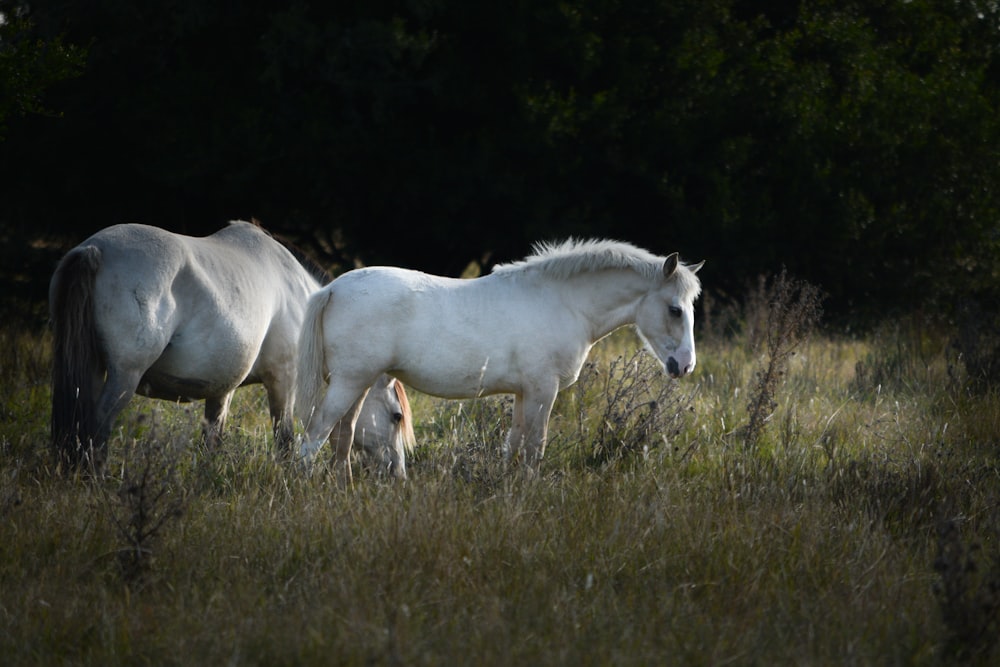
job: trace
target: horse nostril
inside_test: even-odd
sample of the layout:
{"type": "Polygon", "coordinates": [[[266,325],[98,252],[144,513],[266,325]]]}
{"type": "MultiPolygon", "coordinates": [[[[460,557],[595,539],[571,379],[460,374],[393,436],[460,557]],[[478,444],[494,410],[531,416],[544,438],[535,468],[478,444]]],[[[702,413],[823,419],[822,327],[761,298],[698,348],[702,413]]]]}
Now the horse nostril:
{"type": "Polygon", "coordinates": [[[680,370],[679,365],[677,361],[674,357],[670,357],[667,362],[666,366],[669,376],[676,377],[680,375],[680,370]]]}

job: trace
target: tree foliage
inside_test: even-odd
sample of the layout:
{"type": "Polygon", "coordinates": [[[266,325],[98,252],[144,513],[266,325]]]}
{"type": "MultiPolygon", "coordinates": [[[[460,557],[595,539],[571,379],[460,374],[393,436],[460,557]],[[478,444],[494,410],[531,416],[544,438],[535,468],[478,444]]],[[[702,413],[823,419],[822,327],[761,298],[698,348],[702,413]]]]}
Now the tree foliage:
{"type": "Polygon", "coordinates": [[[4,4],[0,2],[0,141],[4,138],[7,128],[6,119],[12,116],[22,116],[28,114],[51,114],[56,113],[44,108],[40,99],[45,89],[57,82],[76,76],[82,66],[85,55],[84,51],[73,45],[67,45],[57,36],[47,41],[31,38],[32,24],[21,12],[6,10],[4,4]]]}
{"type": "MultiPolygon", "coordinates": [[[[5,144],[0,176],[13,194],[0,225],[86,233],[118,221],[139,220],[190,233],[208,233],[230,218],[253,216],[325,254],[329,264],[390,262],[457,276],[468,261],[520,257],[534,240],[571,235],[603,235],[627,239],[656,251],[710,260],[705,279],[716,289],[738,291],[754,276],[784,267],[828,292],[828,311],[870,314],[970,292],[996,293],[998,284],[1000,183],[1000,14],[996,4],[970,0],[784,1],[690,0],[377,1],[325,3],[138,3],[68,0],[30,8],[39,38],[89,46],[85,75],[53,87],[44,102],[63,115],[15,118],[16,130],[5,144]]],[[[0,84],[16,79],[9,70],[0,70],[0,84]]]]}

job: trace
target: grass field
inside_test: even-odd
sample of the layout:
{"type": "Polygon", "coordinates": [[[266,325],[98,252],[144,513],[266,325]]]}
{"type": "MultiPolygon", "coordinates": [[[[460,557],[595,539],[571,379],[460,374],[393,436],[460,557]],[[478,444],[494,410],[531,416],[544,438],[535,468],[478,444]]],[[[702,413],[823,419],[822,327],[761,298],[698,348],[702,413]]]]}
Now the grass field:
{"type": "Polygon", "coordinates": [[[47,448],[49,351],[45,335],[0,331],[0,661],[5,665],[567,664],[796,665],[991,664],[1000,657],[1000,395],[988,383],[974,382],[946,332],[902,323],[857,339],[786,330],[772,309],[740,314],[736,328],[715,321],[699,332],[699,365],[692,378],[669,382],[627,330],[599,343],[578,384],[559,396],[542,473],[529,478],[505,465],[499,453],[511,403],[505,398],[450,403],[417,394],[413,399],[419,444],[404,484],[357,469],[354,489],[341,488],[327,470],[307,475],[273,456],[262,390],[248,388],[238,393],[226,444],[213,452],[198,443],[200,408],[136,399],[120,421],[112,443],[109,475],[97,481],[55,474],[47,448]]]}

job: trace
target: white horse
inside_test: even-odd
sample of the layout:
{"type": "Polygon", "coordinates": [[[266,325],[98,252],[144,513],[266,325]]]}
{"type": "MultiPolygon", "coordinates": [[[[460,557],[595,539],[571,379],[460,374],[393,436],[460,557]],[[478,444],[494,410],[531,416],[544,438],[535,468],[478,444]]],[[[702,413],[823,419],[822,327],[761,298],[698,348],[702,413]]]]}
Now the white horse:
{"type": "Polygon", "coordinates": [[[371,387],[364,401],[354,434],[353,441],[363,454],[366,463],[380,473],[386,473],[400,479],[406,479],[406,452],[412,452],[415,445],[415,437],[413,429],[412,413],[403,384],[389,375],[382,374],[371,387]]]}
{"type": "MultiPolygon", "coordinates": [[[[50,284],[50,314],[53,327],[52,446],[63,463],[73,466],[86,462],[100,469],[106,457],[106,445],[114,421],[135,394],[174,401],[205,400],[204,434],[209,445],[219,442],[235,388],[261,382],[267,394],[274,435],[280,452],[287,452],[292,441],[297,340],[308,297],[322,285],[284,246],[257,225],[237,220],[209,237],[194,238],[139,224],[116,225],[100,231],[67,253],[58,265],[50,284]]],[[[367,449],[390,448],[384,457],[397,476],[405,476],[405,449],[413,445],[412,419],[402,384],[387,379],[378,382],[368,413],[367,449]]]]}
{"type": "Polygon", "coordinates": [[[549,416],[558,391],[574,383],[593,344],[621,326],[632,324],[671,377],[684,376],[694,370],[693,303],[701,291],[696,273],[704,262],[689,267],[679,263],[677,253],[662,258],[629,244],[604,240],[570,241],[558,245],[536,244],[533,255],[522,261],[496,267],[490,275],[470,280],[451,279],[398,268],[374,267],[347,272],[311,297],[300,334],[297,413],[307,425],[299,454],[307,465],[328,437],[339,461],[347,461],[352,443],[352,430],[369,384],[384,372],[423,392],[445,398],[468,398],[504,392],[515,396],[512,425],[506,444],[506,455],[523,456],[528,466],[535,467],[544,454],[549,416]]]}

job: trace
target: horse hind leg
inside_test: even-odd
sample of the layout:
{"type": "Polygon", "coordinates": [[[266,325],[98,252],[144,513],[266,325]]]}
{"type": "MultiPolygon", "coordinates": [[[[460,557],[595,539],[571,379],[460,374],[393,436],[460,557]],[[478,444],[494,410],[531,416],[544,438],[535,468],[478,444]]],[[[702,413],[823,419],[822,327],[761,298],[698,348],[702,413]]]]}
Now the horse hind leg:
{"type": "Polygon", "coordinates": [[[230,391],[221,397],[206,398],[205,402],[204,419],[202,426],[204,443],[212,450],[220,446],[234,392],[230,391]]]}
{"type": "Polygon", "coordinates": [[[106,461],[108,444],[112,428],[119,414],[124,410],[135,394],[142,373],[124,371],[114,368],[110,368],[99,394],[95,409],[96,431],[87,455],[95,471],[102,470],[106,461]]]}
{"type": "Polygon", "coordinates": [[[288,389],[273,382],[265,383],[272,428],[272,433],[278,455],[283,458],[289,456],[294,438],[294,425],[288,389]]]}

